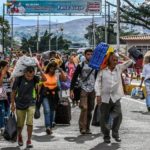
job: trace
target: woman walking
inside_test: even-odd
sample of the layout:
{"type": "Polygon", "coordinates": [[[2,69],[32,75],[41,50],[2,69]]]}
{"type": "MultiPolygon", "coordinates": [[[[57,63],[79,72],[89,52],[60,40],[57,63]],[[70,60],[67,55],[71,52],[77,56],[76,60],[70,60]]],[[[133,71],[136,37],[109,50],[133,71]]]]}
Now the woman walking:
{"type": "Polygon", "coordinates": [[[8,101],[6,100],[8,100],[7,93],[5,86],[3,85],[3,81],[7,74],[8,66],[8,62],[4,61],[0,61],[0,126],[1,134],[3,133],[4,127],[5,117],[7,117],[8,113],[7,113],[9,109],[8,101]]]}
{"type": "Polygon", "coordinates": [[[60,81],[64,81],[66,80],[66,76],[63,70],[59,68],[59,72],[60,73],[56,72],[57,68],[57,65],[55,61],[51,61],[48,65],[45,72],[45,76],[47,80],[44,82],[42,87],[41,94],[43,98],[43,103],[42,101],[44,112],[45,121],[46,133],[49,134],[47,135],[52,134],[52,125],[54,116],[54,112],[58,103],[59,99],[58,91],[59,91],[58,83],[59,79],[60,81]]]}

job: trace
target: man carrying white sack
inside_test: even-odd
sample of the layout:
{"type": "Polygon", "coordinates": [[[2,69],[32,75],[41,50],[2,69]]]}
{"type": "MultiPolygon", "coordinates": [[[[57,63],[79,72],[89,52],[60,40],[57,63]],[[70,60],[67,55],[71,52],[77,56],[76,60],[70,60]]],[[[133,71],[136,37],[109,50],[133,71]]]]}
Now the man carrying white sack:
{"type": "Polygon", "coordinates": [[[20,57],[17,62],[11,75],[11,79],[12,78],[18,77],[24,75],[24,72],[27,67],[30,66],[36,67],[36,64],[39,64],[38,60],[36,58],[27,56],[25,51],[24,53],[23,51],[23,56],[20,57]]]}
{"type": "Polygon", "coordinates": [[[131,60],[127,57],[121,54],[119,54],[119,56],[123,58],[124,59],[124,63],[122,64],[118,64],[118,58],[118,54],[114,53],[111,53],[109,58],[108,61],[108,66],[104,69],[100,71],[99,72],[96,80],[95,87],[97,102],[97,103],[101,105],[100,110],[101,108],[101,130],[104,135],[104,142],[106,143],[110,143],[110,126],[108,125],[110,113],[113,118],[112,131],[112,136],[117,142],[121,142],[121,140],[119,136],[119,130],[122,120],[122,116],[121,105],[120,101],[121,99],[124,95],[121,76],[122,72],[126,69],[132,64],[132,60],[131,60]]]}

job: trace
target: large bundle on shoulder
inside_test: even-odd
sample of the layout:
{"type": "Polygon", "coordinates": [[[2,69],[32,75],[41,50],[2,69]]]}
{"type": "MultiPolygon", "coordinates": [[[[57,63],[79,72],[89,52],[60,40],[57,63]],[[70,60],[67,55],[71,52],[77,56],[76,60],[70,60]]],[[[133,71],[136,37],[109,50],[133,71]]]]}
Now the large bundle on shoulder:
{"type": "Polygon", "coordinates": [[[105,43],[101,42],[94,50],[93,56],[92,57],[89,63],[89,66],[94,69],[97,70],[103,69],[107,67],[108,63],[108,60],[111,53],[115,51],[114,50],[111,46],[110,48],[109,45],[105,43]]]}
{"type": "Polygon", "coordinates": [[[17,62],[15,67],[11,75],[11,78],[18,77],[24,75],[24,70],[25,72],[26,67],[31,66],[36,66],[37,62],[37,61],[34,57],[30,57],[23,55],[25,56],[20,57],[17,62]]]}

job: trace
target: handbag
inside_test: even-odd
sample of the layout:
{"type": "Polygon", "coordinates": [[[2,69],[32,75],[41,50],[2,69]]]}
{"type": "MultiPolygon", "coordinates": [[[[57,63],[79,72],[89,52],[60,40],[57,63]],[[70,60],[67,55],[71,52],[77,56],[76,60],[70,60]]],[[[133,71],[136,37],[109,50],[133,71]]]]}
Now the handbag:
{"type": "Polygon", "coordinates": [[[15,140],[17,136],[17,123],[16,119],[15,114],[11,112],[11,113],[7,121],[6,122],[5,128],[3,136],[6,140],[10,141],[11,140],[15,140]]]}
{"type": "Polygon", "coordinates": [[[70,89],[71,83],[71,81],[68,77],[67,80],[63,82],[62,80],[61,83],[61,88],[62,90],[66,90],[70,89]]]}
{"type": "Polygon", "coordinates": [[[34,115],[34,119],[39,119],[40,117],[40,109],[36,106],[35,112],[34,115]]]}
{"type": "Polygon", "coordinates": [[[92,126],[96,126],[99,127],[100,125],[100,118],[101,114],[100,109],[100,105],[96,105],[94,112],[92,123],[92,126]]]}

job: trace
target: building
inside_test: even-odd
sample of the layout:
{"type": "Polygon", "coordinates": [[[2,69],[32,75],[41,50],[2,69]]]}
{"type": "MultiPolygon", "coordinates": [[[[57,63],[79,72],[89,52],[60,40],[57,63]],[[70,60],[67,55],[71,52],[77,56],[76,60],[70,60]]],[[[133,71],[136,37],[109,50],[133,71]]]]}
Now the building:
{"type": "Polygon", "coordinates": [[[120,38],[121,40],[125,42],[127,46],[127,50],[133,47],[136,47],[138,49],[144,54],[149,50],[150,50],[150,35],[133,35],[129,36],[124,36],[120,38]]]}

